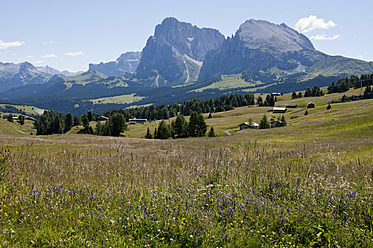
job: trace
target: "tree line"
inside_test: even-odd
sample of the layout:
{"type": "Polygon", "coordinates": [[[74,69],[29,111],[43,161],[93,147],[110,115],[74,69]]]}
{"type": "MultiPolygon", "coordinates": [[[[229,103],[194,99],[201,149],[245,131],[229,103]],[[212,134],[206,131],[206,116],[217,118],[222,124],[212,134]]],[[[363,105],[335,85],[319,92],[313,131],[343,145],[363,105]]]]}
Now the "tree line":
{"type": "Polygon", "coordinates": [[[373,74],[364,74],[360,76],[360,78],[354,75],[352,75],[348,78],[349,77],[339,79],[336,84],[333,80],[333,82],[328,88],[328,93],[340,93],[348,91],[351,87],[356,89],[361,87],[365,87],[369,85],[373,85],[373,74]]]}
{"type": "Polygon", "coordinates": [[[141,108],[135,108],[114,110],[114,111],[96,114],[96,118],[99,116],[106,116],[108,117],[116,113],[120,113],[124,116],[127,122],[132,118],[154,120],[167,119],[171,117],[175,117],[179,114],[186,116],[190,116],[192,112],[201,113],[210,113],[221,112],[225,111],[232,110],[236,107],[244,106],[255,105],[255,100],[254,95],[250,94],[242,95],[236,94],[227,95],[221,96],[215,99],[210,98],[206,100],[193,99],[180,104],[175,103],[170,105],[162,105],[156,106],[152,105],[147,107],[141,108]]]}
{"type": "Polygon", "coordinates": [[[65,116],[63,113],[56,113],[53,111],[44,111],[44,112],[34,123],[34,127],[35,127],[37,131],[37,135],[61,134],[68,132],[74,126],[80,125],[80,118],[77,116],[74,117],[71,113],[67,113],[65,116]]]}
{"type": "Polygon", "coordinates": [[[308,87],[307,87],[305,92],[304,93],[300,92],[298,94],[295,92],[292,93],[292,99],[300,98],[305,97],[315,97],[324,96],[325,93],[321,90],[319,86],[315,85],[312,89],[308,87]]]}
{"type": "Polygon", "coordinates": [[[343,95],[342,98],[341,98],[337,100],[333,100],[332,103],[348,102],[353,101],[367,99],[373,99],[373,91],[371,86],[369,84],[365,89],[363,94],[358,95],[354,95],[350,96],[343,95]]]}
{"type": "MultiPolygon", "coordinates": [[[[148,127],[145,138],[150,139],[154,138],[159,139],[177,138],[200,137],[206,136],[207,125],[202,114],[196,112],[192,112],[188,122],[182,114],[178,114],[175,120],[168,124],[163,120],[159,123],[158,128],[155,128],[153,135],[148,127]]],[[[215,136],[214,130],[211,126],[211,128],[208,135],[211,137],[215,136]]]]}
{"type": "Polygon", "coordinates": [[[267,95],[263,103],[263,99],[260,95],[257,99],[257,104],[259,107],[266,106],[273,106],[271,107],[275,106],[275,102],[277,102],[277,97],[272,94],[268,94],[270,95],[267,95]]]}

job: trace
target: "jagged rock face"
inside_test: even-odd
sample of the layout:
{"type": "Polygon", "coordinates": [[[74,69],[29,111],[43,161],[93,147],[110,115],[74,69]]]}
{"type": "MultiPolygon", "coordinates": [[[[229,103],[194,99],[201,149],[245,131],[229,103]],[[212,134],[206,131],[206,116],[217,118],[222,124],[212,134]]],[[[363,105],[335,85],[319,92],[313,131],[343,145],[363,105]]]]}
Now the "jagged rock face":
{"type": "Polygon", "coordinates": [[[249,49],[258,50],[262,50],[269,49],[273,53],[282,53],[290,51],[298,51],[304,49],[315,50],[312,44],[307,37],[290,28],[284,24],[279,25],[273,24],[267,21],[255,20],[252,19],[242,24],[237,32],[239,39],[245,43],[245,47],[249,49]]]}
{"type": "Polygon", "coordinates": [[[47,65],[44,67],[36,67],[36,69],[40,72],[41,72],[53,75],[60,74],[64,76],[72,76],[77,75],[82,73],[82,71],[73,72],[66,70],[60,71],[47,65]]]}
{"type": "Polygon", "coordinates": [[[0,92],[2,92],[12,88],[22,86],[28,84],[40,84],[46,82],[47,78],[44,74],[38,71],[31,63],[27,62],[22,63],[18,64],[8,63],[0,63],[0,92]]]}
{"type": "Polygon", "coordinates": [[[128,52],[121,54],[121,55],[116,61],[112,61],[105,63],[101,62],[100,64],[89,64],[89,71],[97,71],[102,73],[108,76],[114,76],[121,75],[127,72],[130,73],[134,73],[136,70],[140,61],[141,56],[141,52],[128,52]]]}
{"type": "Polygon", "coordinates": [[[61,73],[60,71],[51,67],[47,65],[44,67],[36,67],[37,70],[41,72],[53,75],[61,73]]]}
{"type": "Polygon", "coordinates": [[[324,56],[323,54],[314,49],[312,44],[307,37],[290,28],[284,24],[278,25],[263,21],[249,20],[242,24],[234,37],[228,38],[218,50],[211,51],[207,54],[200,72],[198,80],[201,81],[218,75],[239,73],[245,70],[264,71],[271,68],[276,67],[283,70],[293,70],[299,67],[301,71],[306,66],[310,66],[324,56]]]}
{"type": "Polygon", "coordinates": [[[214,29],[204,28],[201,29],[188,23],[180,22],[174,18],[166,18],[162,23],[156,26],[154,35],[149,38],[145,47],[142,52],[141,60],[136,73],[137,77],[144,78],[156,77],[155,87],[162,86],[158,84],[158,78],[160,77],[172,84],[178,84],[192,81],[197,79],[200,67],[204,59],[207,52],[213,49],[217,49],[221,45],[225,38],[220,32],[214,29]]]}

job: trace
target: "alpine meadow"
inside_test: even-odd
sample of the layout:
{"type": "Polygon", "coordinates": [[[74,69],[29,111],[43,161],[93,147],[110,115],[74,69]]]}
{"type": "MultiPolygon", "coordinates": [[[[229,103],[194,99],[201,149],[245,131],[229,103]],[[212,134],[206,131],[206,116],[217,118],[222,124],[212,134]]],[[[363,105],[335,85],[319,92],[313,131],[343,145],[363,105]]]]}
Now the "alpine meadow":
{"type": "MultiPolygon", "coordinates": [[[[199,27],[168,16],[157,25],[142,51],[124,52],[116,60],[89,64],[88,71],[70,72],[30,63],[0,62],[0,247],[373,247],[373,62],[341,56],[329,55],[316,49],[309,38],[304,35],[307,31],[263,20],[248,19],[241,24],[235,34],[227,37],[215,28],[199,27]]],[[[46,54],[43,59],[58,59],[91,55],[79,50],[62,55],[46,54]]],[[[16,49],[33,43],[8,43],[0,40],[0,49],[16,49]]],[[[326,30],[337,25],[318,18],[316,23],[326,30]]],[[[323,39],[330,42],[339,37],[323,39]]],[[[53,46],[51,40],[43,46],[53,46]]]]}

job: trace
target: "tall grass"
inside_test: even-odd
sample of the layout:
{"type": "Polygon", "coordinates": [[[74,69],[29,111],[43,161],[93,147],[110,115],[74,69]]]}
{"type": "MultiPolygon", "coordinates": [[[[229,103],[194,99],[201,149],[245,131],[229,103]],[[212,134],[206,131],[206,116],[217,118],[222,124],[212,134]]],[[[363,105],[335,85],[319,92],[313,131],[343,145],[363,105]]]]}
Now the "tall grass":
{"type": "Polygon", "coordinates": [[[201,139],[192,139],[196,146],[185,145],[184,141],[140,141],[118,138],[92,143],[90,138],[67,146],[65,139],[37,140],[12,147],[10,157],[3,160],[9,172],[0,183],[0,245],[16,247],[32,246],[37,247],[103,246],[114,247],[132,246],[155,247],[291,247],[330,246],[335,247],[372,246],[373,230],[372,178],[371,157],[353,157],[352,146],[372,151],[373,141],[351,140],[347,147],[339,142],[326,142],[300,143],[286,148],[274,145],[270,142],[251,142],[213,147],[203,143],[201,139]]]}

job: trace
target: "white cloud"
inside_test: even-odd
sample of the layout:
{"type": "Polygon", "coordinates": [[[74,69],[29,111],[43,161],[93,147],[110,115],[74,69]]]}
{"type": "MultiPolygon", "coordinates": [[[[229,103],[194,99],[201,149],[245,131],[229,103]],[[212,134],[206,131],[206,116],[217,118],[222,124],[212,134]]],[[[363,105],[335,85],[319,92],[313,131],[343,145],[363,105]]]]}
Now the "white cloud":
{"type": "Polygon", "coordinates": [[[41,57],[45,58],[57,58],[58,56],[54,54],[47,54],[41,57]]]}
{"type": "Polygon", "coordinates": [[[5,49],[13,47],[18,47],[24,44],[24,42],[17,41],[11,42],[5,42],[1,40],[0,41],[0,49],[5,49]]]}
{"type": "Polygon", "coordinates": [[[84,54],[84,52],[83,51],[80,51],[76,52],[68,52],[64,54],[67,56],[79,56],[84,54]]]}
{"type": "Polygon", "coordinates": [[[317,18],[317,16],[311,15],[308,17],[307,17],[299,19],[295,26],[295,29],[299,32],[303,32],[305,33],[311,31],[315,29],[328,29],[336,26],[336,25],[333,21],[329,20],[330,21],[326,22],[321,18],[317,18]]]}
{"type": "Polygon", "coordinates": [[[339,38],[339,35],[335,35],[331,37],[327,37],[326,35],[322,34],[323,35],[318,34],[309,38],[312,40],[334,40],[339,38]]]}
{"type": "Polygon", "coordinates": [[[44,41],[43,44],[45,45],[49,44],[53,44],[53,41],[44,41]]]}
{"type": "Polygon", "coordinates": [[[34,57],[30,55],[26,57],[29,59],[34,58],[34,57]]]}
{"type": "Polygon", "coordinates": [[[45,62],[41,60],[37,61],[32,62],[35,64],[40,64],[45,62]]]}

